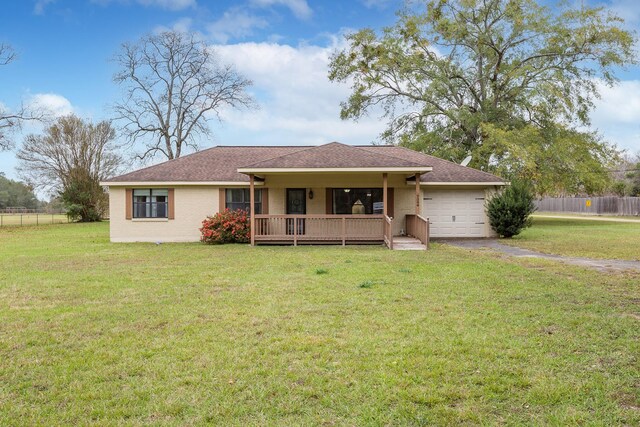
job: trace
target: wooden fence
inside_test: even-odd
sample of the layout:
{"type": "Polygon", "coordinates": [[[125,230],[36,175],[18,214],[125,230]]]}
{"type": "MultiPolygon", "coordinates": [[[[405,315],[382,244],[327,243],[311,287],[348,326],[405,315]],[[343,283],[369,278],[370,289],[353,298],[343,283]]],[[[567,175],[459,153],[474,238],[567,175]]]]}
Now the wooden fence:
{"type": "Polygon", "coordinates": [[[607,215],[617,215],[636,216],[640,215],[640,197],[628,197],[607,196],[603,197],[569,197],[545,198],[536,201],[537,212],[555,212],[570,213],[591,214],[598,215],[602,214],[607,215]]]}

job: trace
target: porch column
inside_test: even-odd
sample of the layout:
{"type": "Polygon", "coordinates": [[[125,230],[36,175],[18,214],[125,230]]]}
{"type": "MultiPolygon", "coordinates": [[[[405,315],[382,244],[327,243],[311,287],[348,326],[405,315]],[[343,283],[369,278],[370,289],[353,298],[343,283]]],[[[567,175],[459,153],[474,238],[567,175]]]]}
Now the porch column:
{"type": "Polygon", "coordinates": [[[255,192],[254,178],[254,174],[249,174],[250,182],[250,223],[251,245],[255,247],[255,205],[254,207],[255,201],[255,197],[254,190],[255,192]]]}
{"type": "Polygon", "coordinates": [[[383,215],[386,217],[388,213],[388,206],[387,208],[388,202],[388,175],[387,173],[383,173],[383,215]]]}
{"type": "Polygon", "coordinates": [[[421,215],[420,208],[420,174],[416,172],[415,177],[415,214],[417,215],[421,215]]]}

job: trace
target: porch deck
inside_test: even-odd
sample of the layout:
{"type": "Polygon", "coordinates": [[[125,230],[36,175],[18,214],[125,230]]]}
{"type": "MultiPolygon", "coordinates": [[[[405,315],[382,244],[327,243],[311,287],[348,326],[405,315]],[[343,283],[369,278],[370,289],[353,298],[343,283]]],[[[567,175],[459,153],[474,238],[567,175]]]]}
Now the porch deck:
{"type": "MultiPolygon", "coordinates": [[[[393,227],[393,219],[382,214],[372,215],[272,215],[257,214],[254,220],[253,239],[256,244],[343,244],[369,244],[384,243],[388,248],[393,249],[394,238],[392,233],[393,227]]],[[[428,223],[426,227],[421,229],[420,236],[416,236],[424,243],[426,248],[428,236],[428,223]]],[[[411,224],[416,223],[417,219],[412,217],[411,224]]]]}
{"type": "Polygon", "coordinates": [[[352,243],[384,243],[385,225],[384,215],[255,215],[255,230],[254,237],[256,243],[283,243],[288,244],[323,243],[343,244],[352,243]]]}

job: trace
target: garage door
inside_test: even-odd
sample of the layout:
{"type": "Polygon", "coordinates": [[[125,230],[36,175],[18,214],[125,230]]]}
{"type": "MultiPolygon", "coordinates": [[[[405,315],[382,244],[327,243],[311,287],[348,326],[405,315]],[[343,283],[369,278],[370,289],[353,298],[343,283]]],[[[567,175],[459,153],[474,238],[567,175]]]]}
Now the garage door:
{"type": "Polygon", "coordinates": [[[484,190],[428,190],[424,192],[423,209],[424,216],[430,219],[430,237],[485,237],[485,195],[484,190]]]}

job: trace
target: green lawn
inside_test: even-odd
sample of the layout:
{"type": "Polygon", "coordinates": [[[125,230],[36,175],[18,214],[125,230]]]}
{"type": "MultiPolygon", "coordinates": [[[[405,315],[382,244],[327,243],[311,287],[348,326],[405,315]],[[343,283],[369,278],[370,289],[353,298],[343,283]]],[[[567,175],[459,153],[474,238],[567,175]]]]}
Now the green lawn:
{"type": "Polygon", "coordinates": [[[547,424],[638,425],[640,421],[639,359],[640,349],[640,275],[604,274],[540,260],[519,260],[438,245],[428,252],[389,251],[380,247],[290,247],[206,246],[198,244],[109,244],[107,223],[0,229],[0,425],[151,425],[360,425],[547,424]]]}
{"type": "Polygon", "coordinates": [[[500,242],[525,248],[553,254],[602,259],[640,260],[640,223],[622,223],[584,219],[565,219],[534,217],[533,226],[525,230],[519,235],[510,240],[505,238],[500,242]]]}
{"type": "Polygon", "coordinates": [[[548,212],[535,212],[532,217],[566,217],[570,219],[577,218],[587,219],[606,220],[630,220],[640,222],[640,217],[636,215],[629,215],[595,214],[568,213],[558,212],[560,213],[548,212]]]}

